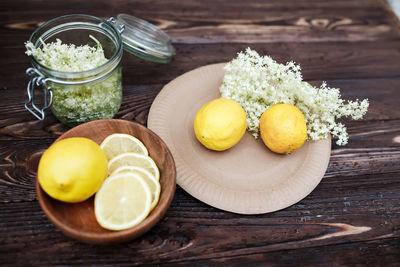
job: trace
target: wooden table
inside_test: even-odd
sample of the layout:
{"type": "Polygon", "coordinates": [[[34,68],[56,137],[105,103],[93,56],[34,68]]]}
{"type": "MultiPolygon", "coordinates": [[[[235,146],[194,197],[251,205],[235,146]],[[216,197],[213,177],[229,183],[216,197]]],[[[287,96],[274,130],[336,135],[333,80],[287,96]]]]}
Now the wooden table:
{"type": "Polygon", "coordinates": [[[67,265],[71,264],[170,265],[246,265],[258,263],[294,266],[326,265],[331,266],[354,265],[400,265],[400,23],[383,0],[330,1],[320,0],[299,0],[199,1],[190,0],[146,1],[79,1],[41,1],[15,0],[1,2],[0,129],[0,265],[67,265]],[[25,110],[27,76],[24,71],[30,66],[30,60],[24,53],[24,43],[39,24],[57,16],[70,13],[85,13],[107,18],[123,12],[154,22],[172,36],[177,55],[169,65],[160,65],[143,61],[125,52],[123,73],[124,95],[123,103],[117,117],[146,125],[148,112],[154,98],[166,83],[189,70],[208,64],[229,61],[240,51],[250,47],[262,54],[268,54],[280,62],[293,60],[302,65],[304,79],[318,85],[325,79],[330,86],[340,88],[345,99],[370,98],[370,109],[362,121],[345,121],[351,138],[347,147],[337,147],[333,141],[330,163],[322,182],[306,199],[284,210],[263,215],[245,216],[222,211],[202,203],[178,188],[172,204],[163,220],[145,235],[128,243],[110,246],[98,246],[79,243],[65,236],[48,221],[38,204],[35,192],[35,168],[39,153],[48,147],[59,135],[68,130],[50,114],[43,122],[37,120],[25,110]]]}

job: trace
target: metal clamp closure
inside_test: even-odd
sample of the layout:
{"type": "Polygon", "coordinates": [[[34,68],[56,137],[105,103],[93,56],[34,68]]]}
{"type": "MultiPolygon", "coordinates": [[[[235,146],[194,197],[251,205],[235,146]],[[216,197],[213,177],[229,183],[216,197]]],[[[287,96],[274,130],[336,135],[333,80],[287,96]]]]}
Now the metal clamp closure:
{"type": "Polygon", "coordinates": [[[25,104],[25,108],[33,115],[40,120],[44,120],[46,114],[46,110],[51,106],[53,98],[53,92],[51,88],[46,85],[47,80],[45,76],[41,72],[34,68],[28,68],[26,72],[31,77],[29,81],[27,86],[28,100],[25,104]],[[44,98],[44,103],[42,108],[39,108],[35,103],[35,86],[41,86],[43,90],[44,98]],[[29,106],[31,104],[32,108],[29,106]]]}
{"type": "MultiPolygon", "coordinates": [[[[125,25],[124,24],[120,24],[117,29],[120,34],[122,34],[125,29],[125,25]]],[[[111,17],[106,21],[114,25],[116,24],[116,21],[114,17],[111,17]]]]}

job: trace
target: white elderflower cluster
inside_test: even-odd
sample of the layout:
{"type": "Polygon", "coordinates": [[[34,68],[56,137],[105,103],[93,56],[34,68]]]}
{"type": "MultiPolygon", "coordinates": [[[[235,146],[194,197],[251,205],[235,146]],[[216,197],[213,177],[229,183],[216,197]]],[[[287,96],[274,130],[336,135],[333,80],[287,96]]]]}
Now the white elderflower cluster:
{"type": "Polygon", "coordinates": [[[341,123],[335,121],[342,117],[350,117],[355,120],[360,119],[365,115],[369,106],[368,100],[345,101],[341,99],[340,91],[336,88],[329,88],[325,82],[318,88],[311,85],[303,80],[299,65],[297,65],[293,62],[289,62],[284,65],[278,63],[268,56],[261,56],[256,52],[248,48],[244,53],[240,52],[237,57],[230,62],[225,67],[225,74],[223,82],[220,88],[221,97],[235,100],[245,109],[247,119],[248,129],[257,139],[259,131],[259,120],[264,111],[273,105],[279,103],[293,104],[301,110],[305,117],[307,128],[308,140],[320,140],[328,137],[329,134],[338,138],[337,145],[346,145],[348,141],[348,135],[345,126],[341,123]]]}
{"type": "Polygon", "coordinates": [[[45,43],[40,39],[42,46],[41,48],[36,48],[33,43],[29,42],[25,43],[27,55],[32,56],[41,64],[54,70],[66,72],[79,72],[93,69],[107,62],[102,46],[93,36],[89,36],[97,43],[97,47],[93,47],[86,45],[77,46],[73,44],[64,44],[60,39],[56,39],[57,42],[45,43]]]}

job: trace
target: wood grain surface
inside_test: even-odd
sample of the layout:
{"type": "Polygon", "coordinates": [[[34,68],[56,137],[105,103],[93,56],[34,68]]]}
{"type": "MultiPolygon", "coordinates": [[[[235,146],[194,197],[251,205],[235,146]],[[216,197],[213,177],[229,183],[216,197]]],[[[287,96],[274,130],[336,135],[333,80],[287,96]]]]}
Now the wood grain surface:
{"type": "Polygon", "coordinates": [[[50,1],[9,0],[0,2],[0,55],[0,265],[157,265],[176,266],[180,265],[201,266],[218,265],[241,266],[255,265],[286,266],[400,266],[400,23],[384,0],[327,1],[323,0],[296,0],[202,1],[186,0],[146,1],[142,0],[50,1]],[[350,135],[349,145],[337,148],[333,139],[330,163],[322,181],[310,195],[300,202],[281,211],[262,215],[244,216],[218,210],[196,200],[178,187],[174,199],[163,220],[140,238],[123,244],[108,246],[87,245],[66,237],[50,223],[39,206],[35,192],[35,173],[39,156],[55,139],[68,130],[50,114],[44,121],[38,121],[25,110],[27,77],[25,71],[30,65],[30,59],[24,53],[24,43],[40,24],[54,17],[72,13],[84,13],[106,18],[122,13],[127,13],[149,20],[164,29],[172,38],[177,54],[170,64],[162,65],[146,62],[125,52],[123,66],[123,103],[116,117],[146,125],[148,112],[154,98],[165,84],[176,77],[194,68],[209,64],[229,61],[241,50],[250,47],[264,54],[269,54],[279,62],[294,60],[301,65],[305,79],[318,86],[324,79],[331,87],[339,87],[345,99],[370,99],[370,109],[362,121],[345,121],[350,135]]]}

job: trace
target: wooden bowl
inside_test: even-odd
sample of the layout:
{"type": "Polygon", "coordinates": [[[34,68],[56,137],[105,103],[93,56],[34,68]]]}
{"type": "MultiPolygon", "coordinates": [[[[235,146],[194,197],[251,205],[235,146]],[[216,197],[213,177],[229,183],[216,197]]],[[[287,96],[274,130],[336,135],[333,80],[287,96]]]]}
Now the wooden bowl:
{"type": "Polygon", "coordinates": [[[94,196],[83,202],[77,203],[66,203],[53,199],[44,192],[36,178],[36,187],[39,204],[50,221],[66,235],[77,240],[87,243],[98,244],[106,244],[123,242],[137,237],[143,234],[154,226],[165,214],[173,198],[176,186],[176,172],[174,160],[171,153],[164,142],[153,132],[147,128],[139,124],[130,121],[111,119],[107,119],[89,122],[71,129],[59,137],[55,142],[70,137],[86,137],[94,141],[99,144],[109,135],[115,133],[126,133],[136,137],[144,143],[148,150],[149,154],[153,159],[157,165],[160,171],[160,179],[161,189],[160,198],[158,203],[145,220],[135,227],[120,231],[111,231],[103,228],[97,223],[94,212],[94,196]]]}

